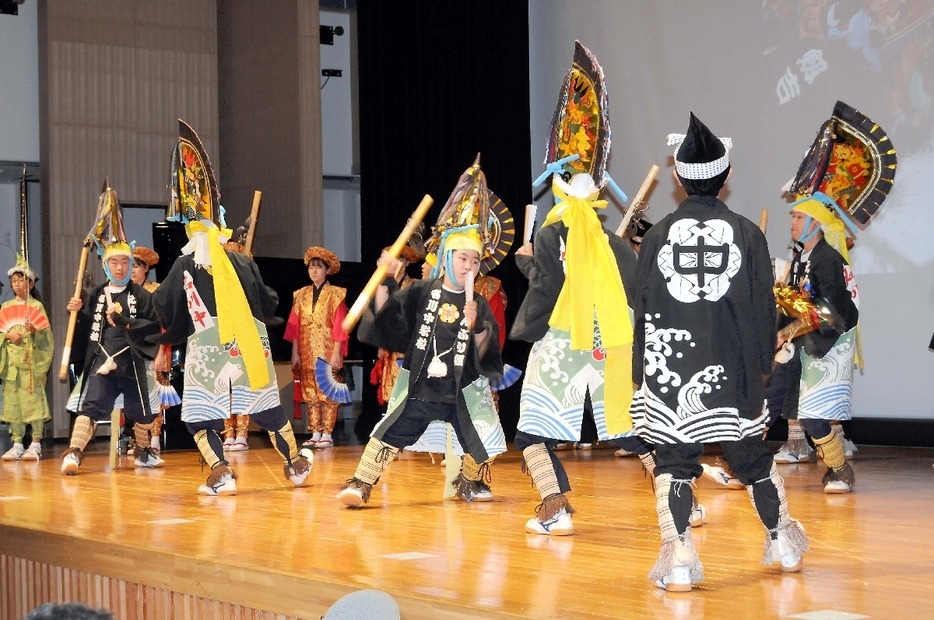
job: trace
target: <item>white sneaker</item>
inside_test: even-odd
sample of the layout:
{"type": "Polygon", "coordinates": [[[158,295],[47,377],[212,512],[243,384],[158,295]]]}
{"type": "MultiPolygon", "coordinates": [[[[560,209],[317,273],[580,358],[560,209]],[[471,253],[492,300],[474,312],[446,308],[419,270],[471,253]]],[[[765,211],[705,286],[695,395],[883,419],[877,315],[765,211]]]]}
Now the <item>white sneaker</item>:
{"type": "Polygon", "coordinates": [[[287,465],[285,469],[287,476],[295,486],[301,486],[309,475],[313,466],[314,456],[313,452],[308,449],[303,449],[300,453],[299,458],[295,460],[291,466],[287,465]]]}
{"type": "Polygon", "coordinates": [[[854,454],[858,451],[858,447],[850,440],[844,437],[843,441],[844,445],[844,457],[848,460],[853,458],[854,454]]]}
{"type": "Polygon", "coordinates": [[[21,460],[25,452],[24,444],[20,443],[14,443],[12,447],[5,453],[0,458],[4,461],[16,461],[21,460]]]}
{"type": "Polygon", "coordinates": [[[799,572],[803,565],[802,554],[795,552],[787,537],[784,533],[780,532],[776,541],[778,546],[781,564],[783,572],[799,572]]]}
{"type": "Polygon", "coordinates": [[[155,468],[164,467],[165,461],[161,458],[150,448],[138,448],[136,451],[137,455],[134,462],[135,462],[136,467],[145,468],[155,468]]]}
{"type": "Polygon", "coordinates": [[[528,520],[525,527],[525,533],[557,536],[574,535],[574,529],[571,516],[565,509],[561,509],[553,518],[547,521],[543,522],[534,517],[528,520]]]}
{"type": "Polygon", "coordinates": [[[636,456],[636,453],[620,448],[614,452],[614,456],[619,457],[625,457],[636,456]]]}
{"type": "Polygon", "coordinates": [[[236,438],[230,437],[229,437],[224,440],[223,445],[223,450],[228,451],[226,450],[231,450],[232,446],[234,445],[235,439],[236,438]]]}
{"type": "Polygon", "coordinates": [[[494,500],[494,497],[490,489],[484,485],[481,485],[479,489],[473,494],[472,501],[479,502],[490,502],[494,500]]]}
{"type": "Polygon", "coordinates": [[[792,464],[806,462],[810,462],[810,454],[797,454],[784,450],[780,450],[774,455],[773,459],[775,463],[788,464],[792,464]]]}
{"type": "Polygon", "coordinates": [[[27,450],[26,449],[22,456],[22,461],[37,461],[41,460],[42,454],[41,443],[37,442],[32,442],[27,450]]]}
{"type": "Polygon", "coordinates": [[[360,507],[366,502],[363,489],[353,486],[348,486],[339,492],[336,497],[347,507],[356,508],[360,507]]]}
{"type": "Polygon", "coordinates": [[[745,485],[736,478],[727,470],[721,466],[715,465],[702,464],[704,478],[705,477],[713,481],[730,489],[745,489],[745,485]]]}
{"type": "Polygon", "coordinates": [[[852,489],[852,485],[842,480],[831,480],[825,484],[824,491],[825,494],[844,494],[849,493],[852,489]]]}
{"type": "Polygon", "coordinates": [[[237,493],[236,481],[232,474],[225,474],[215,485],[211,486],[207,484],[201,485],[198,489],[198,494],[210,496],[233,495],[237,493]]]}
{"type": "Polygon", "coordinates": [[[702,504],[695,504],[690,515],[689,525],[693,528],[700,527],[705,523],[706,515],[706,510],[702,504]]]}
{"type": "Polygon", "coordinates": [[[61,472],[66,475],[76,475],[79,471],[81,459],[81,454],[79,450],[70,448],[63,458],[61,469],[61,472]]]}
{"type": "Polygon", "coordinates": [[[250,449],[247,443],[247,438],[244,436],[239,436],[232,442],[231,446],[227,449],[232,452],[237,451],[246,451],[250,449]]]}
{"type": "Polygon", "coordinates": [[[151,436],[150,445],[150,449],[158,454],[161,450],[161,441],[159,435],[151,436]]]}
{"type": "Polygon", "coordinates": [[[690,592],[692,588],[690,577],[690,570],[688,566],[684,565],[678,565],[673,567],[669,573],[664,577],[655,582],[658,587],[670,592],[690,592]]]}

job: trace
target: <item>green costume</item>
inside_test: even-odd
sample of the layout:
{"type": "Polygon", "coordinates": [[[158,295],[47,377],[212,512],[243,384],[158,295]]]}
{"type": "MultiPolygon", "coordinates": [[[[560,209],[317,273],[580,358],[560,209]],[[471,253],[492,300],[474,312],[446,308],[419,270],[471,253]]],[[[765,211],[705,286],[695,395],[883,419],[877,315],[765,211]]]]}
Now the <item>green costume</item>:
{"type": "MultiPolygon", "coordinates": [[[[17,345],[4,337],[0,342],[0,377],[3,383],[3,408],[0,420],[10,424],[14,443],[22,442],[22,436],[26,424],[34,424],[38,426],[51,418],[45,390],[47,374],[52,363],[54,348],[53,336],[50,328],[37,330],[32,334],[28,334],[23,324],[11,326],[10,330],[23,334],[23,338],[17,345]]],[[[25,303],[46,315],[43,305],[38,301],[30,297],[25,303]]],[[[0,313],[10,307],[23,302],[16,298],[0,305],[0,313]]]]}

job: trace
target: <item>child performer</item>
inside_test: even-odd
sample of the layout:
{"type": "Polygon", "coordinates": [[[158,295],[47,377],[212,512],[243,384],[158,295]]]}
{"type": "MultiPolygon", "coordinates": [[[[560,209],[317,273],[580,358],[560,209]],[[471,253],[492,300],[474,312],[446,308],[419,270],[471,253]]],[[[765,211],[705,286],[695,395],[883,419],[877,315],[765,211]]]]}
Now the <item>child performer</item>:
{"type": "Polygon", "coordinates": [[[308,430],[313,433],[311,438],[304,443],[303,447],[322,448],[333,448],[332,434],[337,418],[339,404],[327,398],[318,386],[315,376],[315,364],[319,357],[328,361],[334,370],[342,368],[348,345],[348,336],[340,326],[347,313],[345,301],[346,289],[331,285],[326,278],[340,271],[340,262],[332,252],[320,246],[313,246],[306,250],[304,260],[312,284],[296,291],[284,338],[292,343],[292,365],[301,372],[302,401],[306,403],[308,414],[308,430]]]}
{"type": "Polygon", "coordinates": [[[77,413],[68,451],[64,454],[61,470],[64,475],[76,475],[79,471],[83,451],[93,436],[98,422],[109,419],[119,397],[123,396],[123,409],[127,419],[133,422],[136,435],[136,467],[163,467],[164,461],[150,448],[150,432],[160,406],[151,362],[159,353],[159,347],[147,343],[143,338],[159,331],[151,294],[131,280],[132,247],[126,240],[117,194],[109,185],[101,195],[99,211],[102,217],[90,234],[96,241],[108,282],[92,291],[83,304],[80,298],[71,298],[66,309],[70,312],[78,311],[78,322],[90,324],[89,340],[82,377],[72,393],[66,408],[77,413]]]}
{"type": "Polygon", "coordinates": [[[236,494],[236,475],[225,458],[219,432],[223,427],[223,420],[234,414],[249,415],[255,423],[268,432],[273,446],[283,459],[285,478],[297,486],[302,485],[311,471],[312,463],[298,452],[293,431],[280,402],[265,323],[273,321],[278,299],[265,285],[256,265],[247,255],[226,250],[223,245],[232,232],[225,225],[211,167],[200,141],[191,127],[180,120],[180,137],[173,159],[173,199],[169,216],[184,219],[190,241],[154,296],[154,302],[166,332],[160,340],[170,343],[187,342],[185,380],[181,417],[212,472],[197,493],[211,496],[236,494]]]}
{"type": "MultiPolygon", "coordinates": [[[[467,499],[482,491],[492,457],[505,450],[504,436],[493,406],[489,384],[480,378],[498,379],[502,374],[498,327],[487,302],[478,295],[469,300],[466,290],[479,271],[481,260],[498,253],[498,236],[491,225],[491,202],[499,200],[488,190],[478,162],[466,171],[441,214],[435,232],[440,262],[432,279],[415,282],[403,290],[396,290],[395,278],[387,277],[360,323],[360,340],[391,351],[405,351],[405,360],[383,420],[376,427],[354,474],[337,497],[348,507],[359,507],[367,502],[373,486],[399,450],[417,442],[433,420],[449,422],[466,454],[462,473],[456,482],[459,494],[467,499]]],[[[377,264],[388,266],[388,274],[394,274],[399,263],[385,252],[377,264]]]]}
{"type": "Polygon", "coordinates": [[[0,306],[0,315],[20,306],[24,306],[25,323],[18,323],[7,329],[0,340],[0,377],[3,383],[3,407],[0,420],[10,424],[13,447],[1,457],[5,461],[13,460],[38,461],[42,457],[41,443],[44,423],[51,418],[45,390],[47,374],[52,361],[54,349],[53,337],[43,304],[31,295],[36,281],[36,275],[22,256],[18,256],[16,265],[7,272],[15,297],[0,306]],[[35,310],[43,319],[43,328],[37,328],[29,318],[30,310],[35,310]],[[28,448],[24,448],[23,441],[27,424],[32,425],[32,442],[28,448]]]}

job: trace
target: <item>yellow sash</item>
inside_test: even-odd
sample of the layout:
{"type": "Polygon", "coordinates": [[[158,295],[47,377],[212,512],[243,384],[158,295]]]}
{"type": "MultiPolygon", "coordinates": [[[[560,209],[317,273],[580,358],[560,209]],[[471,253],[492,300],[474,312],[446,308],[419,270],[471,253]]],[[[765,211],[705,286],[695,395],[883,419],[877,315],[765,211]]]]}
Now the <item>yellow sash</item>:
{"type": "Polygon", "coordinates": [[[270,380],[264,348],[248,301],[235,270],[218,238],[221,233],[230,234],[229,230],[221,231],[213,226],[207,226],[197,220],[186,224],[190,239],[197,233],[206,233],[210,255],[217,312],[219,338],[221,343],[235,342],[245,365],[251,389],[258,390],[268,384],[270,380]]]}
{"type": "Polygon", "coordinates": [[[549,322],[551,326],[570,333],[572,350],[591,350],[593,346],[595,315],[599,327],[602,344],[607,353],[604,375],[605,408],[608,432],[613,435],[631,430],[631,420],[628,412],[632,397],[631,350],[633,339],[633,328],[629,317],[628,303],[616,259],[595,210],[606,207],[607,201],[597,200],[597,192],[586,199],[569,196],[556,186],[552,189],[560,201],[549,213],[543,225],[547,226],[560,220],[568,227],[565,255],[565,280],[549,322]]]}

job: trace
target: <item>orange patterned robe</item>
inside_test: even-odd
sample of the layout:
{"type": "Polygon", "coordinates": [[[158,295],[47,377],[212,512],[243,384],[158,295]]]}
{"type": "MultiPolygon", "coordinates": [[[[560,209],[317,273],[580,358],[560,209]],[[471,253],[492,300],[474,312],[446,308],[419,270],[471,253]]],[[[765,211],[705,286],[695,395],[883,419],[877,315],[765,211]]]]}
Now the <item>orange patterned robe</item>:
{"type": "Polygon", "coordinates": [[[302,401],[308,404],[336,404],[326,398],[321,392],[315,379],[315,362],[320,357],[330,362],[331,355],[335,342],[342,342],[342,355],[346,355],[348,338],[341,327],[341,323],[347,311],[345,303],[346,289],[325,282],[320,291],[317,303],[313,303],[314,285],[302,288],[294,293],[293,305],[285,335],[285,339],[293,342],[297,340],[301,366],[302,401]]]}

